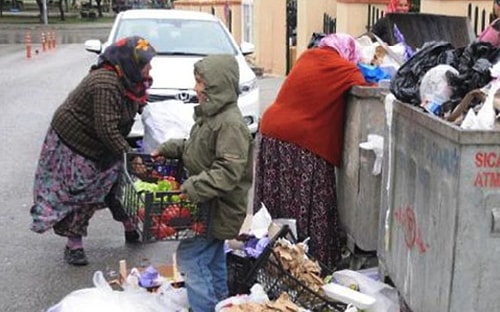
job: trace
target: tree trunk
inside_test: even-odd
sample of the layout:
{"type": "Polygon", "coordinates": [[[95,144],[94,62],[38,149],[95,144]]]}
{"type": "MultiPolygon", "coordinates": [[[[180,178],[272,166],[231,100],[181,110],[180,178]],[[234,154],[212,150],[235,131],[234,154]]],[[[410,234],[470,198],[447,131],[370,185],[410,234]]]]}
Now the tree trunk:
{"type": "Polygon", "coordinates": [[[103,17],[102,7],[101,2],[102,4],[102,0],[96,0],[97,7],[98,13],[98,17],[101,18],[103,17]]]}
{"type": "Polygon", "coordinates": [[[43,18],[44,14],[43,9],[43,5],[42,1],[44,0],[36,0],[37,5],[38,5],[40,15],[39,13],[39,17],[40,21],[43,25],[44,22],[43,18]]]}

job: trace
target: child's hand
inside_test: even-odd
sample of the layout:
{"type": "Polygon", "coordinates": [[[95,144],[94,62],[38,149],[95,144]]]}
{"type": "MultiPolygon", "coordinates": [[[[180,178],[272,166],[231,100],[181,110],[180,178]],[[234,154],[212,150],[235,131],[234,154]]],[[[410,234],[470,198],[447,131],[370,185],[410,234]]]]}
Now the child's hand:
{"type": "Polygon", "coordinates": [[[133,172],[136,176],[141,177],[145,176],[147,174],[147,170],[145,166],[141,157],[137,156],[131,161],[133,172]]]}
{"type": "Polygon", "coordinates": [[[188,200],[188,197],[187,193],[182,192],[182,193],[179,194],[179,198],[182,200],[188,200]]]}
{"type": "Polygon", "coordinates": [[[159,152],[161,151],[154,149],[156,150],[153,150],[150,154],[151,158],[156,162],[157,161],[164,161],[164,156],[159,152]]]}

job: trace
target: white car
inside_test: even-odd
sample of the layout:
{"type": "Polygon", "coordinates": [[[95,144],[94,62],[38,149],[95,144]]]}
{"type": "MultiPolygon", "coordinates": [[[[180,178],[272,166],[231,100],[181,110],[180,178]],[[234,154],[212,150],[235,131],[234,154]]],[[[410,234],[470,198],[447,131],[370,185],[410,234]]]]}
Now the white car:
{"type": "MultiPolygon", "coordinates": [[[[94,39],[85,41],[85,50],[100,54],[109,45],[124,37],[136,35],[146,38],[157,49],[157,56],[153,57],[151,74],[154,82],[149,90],[148,103],[170,100],[179,100],[194,107],[199,102],[193,89],[195,84],[193,71],[195,62],[205,56],[212,54],[233,54],[238,61],[240,72],[240,95],[238,101],[238,105],[251,132],[256,134],[260,117],[259,98],[259,90],[256,76],[248,64],[244,56],[254,52],[254,44],[243,42],[239,47],[221,20],[212,14],[194,11],[158,9],[139,9],[120,12],[116,17],[107,41],[103,43],[94,39]]],[[[137,118],[129,138],[142,137],[144,132],[140,117],[137,118]]]]}

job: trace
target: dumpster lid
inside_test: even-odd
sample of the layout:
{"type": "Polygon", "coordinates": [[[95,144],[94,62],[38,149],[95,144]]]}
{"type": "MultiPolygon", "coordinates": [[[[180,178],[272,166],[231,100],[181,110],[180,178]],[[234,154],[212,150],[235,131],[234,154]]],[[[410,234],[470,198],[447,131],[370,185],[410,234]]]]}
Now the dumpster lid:
{"type": "Polygon", "coordinates": [[[431,41],[446,41],[450,43],[456,48],[464,47],[471,43],[476,37],[472,28],[469,17],[459,16],[452,16],[424,13],[413,13],[390,13],[386,15],[388,22],[389,32],[391,40],[390,45],[396,44],[396,40],[392,31],[395,23],[405,38],[407,44],[414,49],[419,48],[425,43],[431,41]]]}

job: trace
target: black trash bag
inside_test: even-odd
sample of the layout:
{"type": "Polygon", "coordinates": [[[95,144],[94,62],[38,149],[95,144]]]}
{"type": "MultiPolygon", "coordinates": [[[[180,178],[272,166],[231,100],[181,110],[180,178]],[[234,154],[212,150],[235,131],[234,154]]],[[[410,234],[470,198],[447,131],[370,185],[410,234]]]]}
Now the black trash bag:
{"type": "Polygon", "coordinates": [[[307,47],[308,49],[312,48],[317,47],[321,39],[325,37],[326,35],[327,34],[314,32],[313,33],[311,37],[307,47]]]}
{"type": "Polygon", "coordinates": [[[457,66],[458,74],[457,76],[447,72],[447,80],[452,90],[452,94],[450,100],[451,104],[449,105],[453,108],[460,103],[464,96],[471,90],[481,88],[488,84],[492,78],[489,70],[491,66],[499,61],[500,57],[500,50],[489,43],[485,42],[473,42],[466,47],[461,51],[457,66]]]}
{"type": "Polygon", "coordinates": [[[450,43],[445,41],[432,41],[426,43],[409,59],[400,67],[391,81],[390,87],[390,91],[394,94],[396,98],[402,102],[411,104],[417,106],[421,104],[420,94],[419,90],[422,78],[428,70],[438,65],[443,64],[449,65],[456,68],[458,60],[454,46],[450,43]]]}

